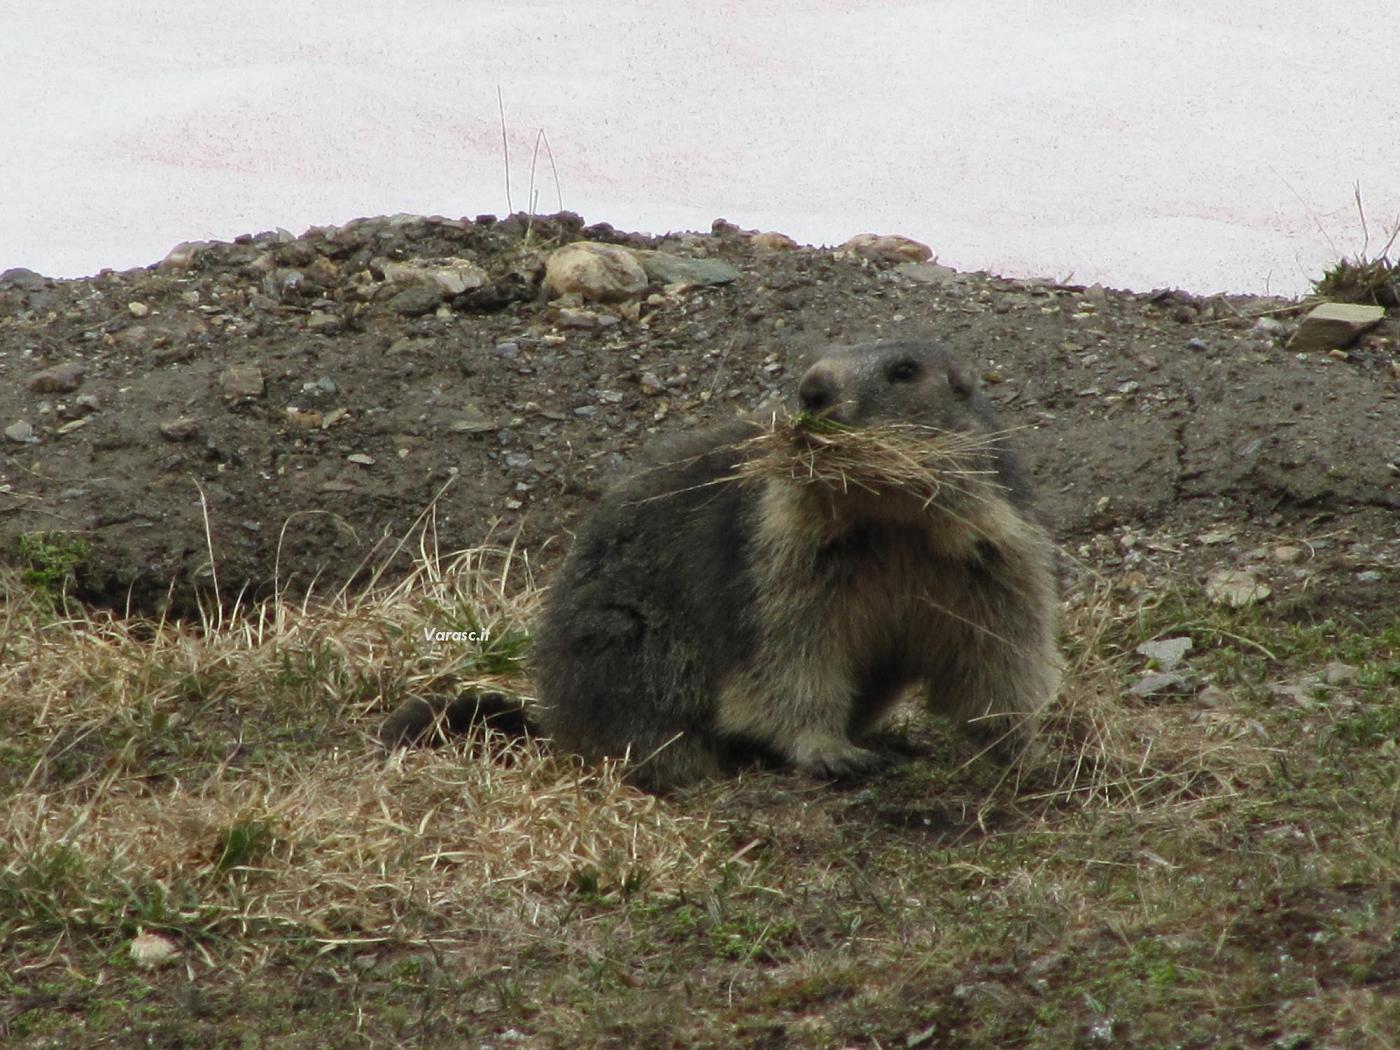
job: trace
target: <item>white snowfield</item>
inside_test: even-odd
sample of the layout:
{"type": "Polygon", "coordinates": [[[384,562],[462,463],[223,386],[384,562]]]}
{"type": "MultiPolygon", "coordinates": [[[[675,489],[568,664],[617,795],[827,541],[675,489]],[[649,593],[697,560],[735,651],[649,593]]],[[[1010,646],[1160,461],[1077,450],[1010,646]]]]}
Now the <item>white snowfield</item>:
{"type": "Polygon", "coordinates": [[[653,232],[707,228],[715,217],[828,245],[860,232],[903,233],[928,243],[945,265],[1124,287],[1297,294],[1336,257],[1380,250],[1400,215],[1400,16],[1395,0],[1354,0],[1333,10],[1315,0],[1075,0],[927,0],[920,2],[743,0],[533,3],[476,0],[237,2],[233,0],[0,0],[0,263],[67,277],[155,262],[177,242],[401,212],[467,216],[508,212],[498,88],[509,142],[510,204],[653,232]],[[546,129],[554,165],[541,149],[529,187],[538,129],[546,129]],[[1367,245],[1352,193],[1359,183],[1371,238],[1367,245]]]}

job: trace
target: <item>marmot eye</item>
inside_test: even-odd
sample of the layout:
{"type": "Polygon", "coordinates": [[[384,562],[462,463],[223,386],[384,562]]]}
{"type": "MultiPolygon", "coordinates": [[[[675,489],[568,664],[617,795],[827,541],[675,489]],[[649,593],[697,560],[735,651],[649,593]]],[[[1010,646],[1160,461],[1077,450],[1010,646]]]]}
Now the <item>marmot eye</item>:
{"type": "Polygon", "coordinates": [[[887,377],[890,382],[897,383],[913,382],[919,376],[919,369],[916,362],[908,360],[896,362],[888,369],[887,377]]]}

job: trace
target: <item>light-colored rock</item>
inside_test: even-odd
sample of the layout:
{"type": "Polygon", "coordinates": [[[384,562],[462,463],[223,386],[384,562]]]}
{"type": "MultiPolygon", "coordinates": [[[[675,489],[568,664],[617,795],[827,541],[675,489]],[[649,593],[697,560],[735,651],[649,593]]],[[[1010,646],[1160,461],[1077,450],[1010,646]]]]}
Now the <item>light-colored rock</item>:
{"type": "Polygon", "coordinates": [[[1359,671],[1357,667],[1340,661],[1331,661],[1324,666],[1323,673],[1323,681],[1330,686],[1337,686],[1354,684],[1358,679],[1359,671]]]}
{"type": "Polygon", "coordinates": [[[41,393],[66,393],[77,389],[81,384],[84,373],[84,366],[81,362],[70,361],[42,370],[31,377],[28,384],[31,391],[41,393]]]}
{"type": "Polygon", "coordinates": [[[1206,594],[1209,601],[1234,608],[1240,608],[1263,601],[1271,594],[1270,588],[1247,570],[1223,569],[1211,573],[1206,584],[1206,594]]]}
{"type": "Polygon", "coordinates": [[[179,950],[173,942],[159,934],[149,933],[138,927],[138,933],[129,944],[129,953],[133,963],[145,968],[155,968],[173,960],[179,955],[179,950]]]}
{"type": "Polygon", "coordinates": [[[560,327],[586,329],[599,327],[599,317],[594,311],[577,307],[561,307],[557,312],[556,322],[560,327]]]}
{"type": "Polygon", "coordinates": [[[958,273],[955,269],[930,262],[907,262],[894,267],[897,273],[921,283],[937,285],[946,283],[956,277],[958,273]]]}
{"type": "Polygon", "coordinates": [[[1287,345],[1290,350],[1301,352],[1340,349],[1349,345],[1365,332],[1380,322],[1385,316],[1385,308],[1377,306],[1328,302],[1317,306],[1303,320],[1287,345]]]}
{"type": "Polygon", "coordinates": [[[139,301],[132,301],[128,303],[128,312],[134,318],[141,319],[147,317],[150,312],[150,307],[144,303],[139,301]]]}
{"type": "Polygon", "coordinates": [[[1146,642],[1138,646],[1135,651],[1139,654],[1156,661],[1160,670],[1166,672],[1174,670],[1181,662],[1185,655],[1194,646],[1190,637],[1175,637],[1146,642]]]}
{"type": "Polygon", "coordinates": [[[308,314],[306,320],[306,326],[309,331],[325,334],[334,334],[343,328],[343,324],[340,318],[334,314],[327,311],[313,309],[308,314]]]}
{"type": "Polygon", "coordinates": [[[632,252],[620,246],[588,242],[576,242],[553,251],[546,263],[544,287],[551,298],[574,293],[586,301],[613,302],[625,300],[644,291],[649,283],[645,271],[632,252]]]}
{"type": "Polygon", "coordinates": [[[33,426],[28,421],[19,420],[5,428],[4,433],[6,438],[14,442],[24,444],[36,442],[33,426]]]}
{"type": "Polygon", "coordinates": [[[292,425],[301,429],[321,429],[324,421],[323,415],[319,411],[302,409],[296,406],[288,406],[285,411],[287,421],[292,425]]]}
{"type": "Polygon", "coordinates": [[[752,236],[751,241],[754,247],[764,251],[790,251],[799,248],[798,243],[792,238],[782,233],[774,231],[758,232],[752,236]]]}
{"type": "Polygon", "coordinates": [[[910,262],[927,262],[933,258],[933,253],[929,246],[902,235],[859,234],[851,238],[841,246],[841,250],[855,254],[874,261],[895,264],[910,262]]]}
{"type": "Polygon", "coordinates": [[[197,419],[190,417],[181,417],[177,419],[159,424],[158,428],[162,437],[173,442],[185,442],[197,436],[200,431],[200,425],[197,419]]]}
{"type": "Polygon", "coordinates": [[[479,288],[488,282],[489,276],[485,270],[471,260],[456,258],[406,262],[387,260],[376,260],[375,264],[384,275],[386,281],[398,284],[432,283],[438,286],[444,295],[454,295],[479,288]]]}
{"type": "Polygon", "coordinates": [[[220,374],[220,385],[225,396],[232,399],[255,398],[262,396],[264,389],[264,377],[261,368],[255,364],[230,366],[220,374]]]}
{"type": "Polygon", "coordinates": [[[1195,691],[1195,680],[1189,676],[1176,673],[1156,672],[1149,672],[1128,688],[1128,694],[1137,697],[1177,695],[1188,695],[1195,691]]]}
{"type": "Polygon", "coordinates": [[[209,241],[189,241],[178,244],[168,252],[158,267],[163,270],[180,269],[188,267],[193,264],[200,252],[207,250],[210,246],[209,241]]]}

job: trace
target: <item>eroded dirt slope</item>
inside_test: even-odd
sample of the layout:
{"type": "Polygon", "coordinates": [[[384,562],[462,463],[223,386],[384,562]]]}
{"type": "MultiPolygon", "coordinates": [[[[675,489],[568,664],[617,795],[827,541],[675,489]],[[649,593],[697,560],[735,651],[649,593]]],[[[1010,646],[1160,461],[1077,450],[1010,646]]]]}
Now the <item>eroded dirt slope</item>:
{"type": "Polygon", "coordinates": [[[1297,305],[1279,300],[1131,293],[1007,280],[820,249],[772,250],[725,223],[710,233],[641,238],[565,216],[500,221],[402,217],[179,248],[158,266],[67,282],[12,271],[0,284],[0,480],[0,548],[15,557],[22,534],[60,532],[89,543],[80,589],[88,599],[152,609],[172,594],[179,608],[215,580],[226,595],[349,580],[380,564],[435,497],[438,533],[444,548],[515,537],[547,569],[588,500],[653,436],[781,402],[790,395],[806,353],[822,343],[910,333],[940,338],[982,374],[1032,466],[1048,514],[1070,553],[1094,543],[1099,564],[1192,573],[1202,535],[1234,548],[1229,559],[1255,564],[1295,600],[1371,607],[1397,591],[1393,514],[1400,505],[1400,407],[1395,320],[1344,353],[1298,355],[1286,349],[1297,305]],[[731,263],[740,277],[724,286],[661,285],[621,306],[579,310],[545,302],[538,283],[551,250],[581,237],[731,263]],[[1304,565],[1268,556],[1272,547],[1302,542],[1304,565]]]}

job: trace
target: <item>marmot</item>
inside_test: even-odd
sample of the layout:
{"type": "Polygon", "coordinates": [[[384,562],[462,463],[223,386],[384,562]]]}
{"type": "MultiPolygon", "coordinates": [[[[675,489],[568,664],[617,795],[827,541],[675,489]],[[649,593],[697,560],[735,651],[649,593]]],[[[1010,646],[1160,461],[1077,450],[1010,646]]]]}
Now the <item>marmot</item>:
{"type": "Polygon", "coordinates": [[[534,639],[533,662],[542,729],[560,746],[591,760],[626,757],[635,784],[662,792],[727,771],[739,757],[761,754],[822,776],[841,776],[874,766],[881,758],[856,742],[910,685],[920,684],[928,709],[975,723],[1013,752],[1033,738],[1037,711],[1056,693],[1059,675],[1054,547],[1032,508],[1028,485],[988,402],[942,347],[927,341],[889,340],[823,351],[800,381],[797,408],[850,428],[909,423],[960,436],[980,467],[931,492],[815,483],[807,479],[744,475],[759,424],[738,422],[681,440],[602,498],[585,519],[549,593],[534,639]]]}

